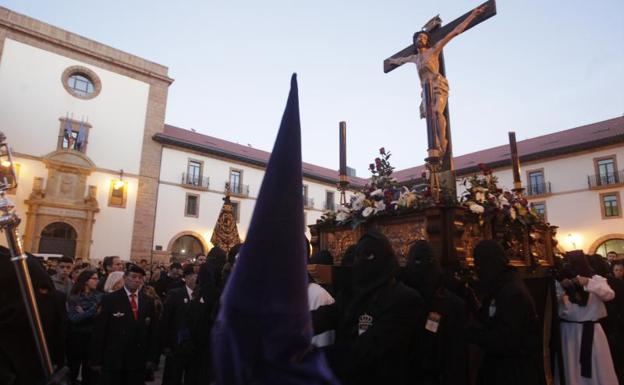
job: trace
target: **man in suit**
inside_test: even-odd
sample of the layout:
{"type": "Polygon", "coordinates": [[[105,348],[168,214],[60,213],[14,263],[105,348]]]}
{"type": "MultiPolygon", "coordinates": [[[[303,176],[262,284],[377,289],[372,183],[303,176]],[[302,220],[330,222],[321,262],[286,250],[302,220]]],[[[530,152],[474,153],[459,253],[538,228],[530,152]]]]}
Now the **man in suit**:
{"type": "Polygon", "coordinates": [[[183,278],[182,280],[183,269],[181,263],[175,262],[170,265],[168,274],[161,274],[160,279],[154,283],[154,287],[156,291],[160,298],[164,300],[167,296],[170,290],[184,287],[183,278]]]}
{"type": "Polygon", "coordinates": [[[153,300],[139,290],[143,282],[145,271],[137,265],[129,264],[124,275],[124,284],[123,288],[107,295],[102,299],[95,323],[92,344],[92,366],[94,370],[101,371],[100,384],[107,385],[143,385],[147,368],[154,367],[157,360],[158,351],[155,339],[156,324],[155,309],[153,300]]]}
{"type": "Polygon", "coordinates": [[[104,258],[102,266],[104,270],[104,275],[100,279],[97,286],[97,290],[104,293],[104,286],[107,278],[110,273],[116,271],[124,271],[124,266],[123,262],[119,256],[106,256],[104,258]]]}
{"type": "Polygon", "coordinates": [[[162,345],[166,360],[162,385],[192,384],[196,383],[197,375],[197,358],[195,354],[195,348],[191,338],[191,332],[189,322],[189,314],[193,293],[196,288],[197,276],[193,265],[189,264],[183,268],[184,287],[171,289],[164,304],[163,316],[160,325],[160,335],[162,339],[162,345]]]}

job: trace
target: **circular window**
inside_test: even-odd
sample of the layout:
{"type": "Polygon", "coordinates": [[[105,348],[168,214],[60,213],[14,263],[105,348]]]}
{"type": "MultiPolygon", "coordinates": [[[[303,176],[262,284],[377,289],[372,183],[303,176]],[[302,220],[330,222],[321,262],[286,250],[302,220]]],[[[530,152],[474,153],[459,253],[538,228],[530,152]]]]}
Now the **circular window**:
{"type": "Polygon", "coordinates": [[[90,99],[96,97],[99,93],[101,89],[101,82],[98,76],[92,71],[87,68],[79,66],[74,66],[66,69],[63,74],[62,79],[64,88],[71,94],[76,97],[83,99],[90,99]]]}

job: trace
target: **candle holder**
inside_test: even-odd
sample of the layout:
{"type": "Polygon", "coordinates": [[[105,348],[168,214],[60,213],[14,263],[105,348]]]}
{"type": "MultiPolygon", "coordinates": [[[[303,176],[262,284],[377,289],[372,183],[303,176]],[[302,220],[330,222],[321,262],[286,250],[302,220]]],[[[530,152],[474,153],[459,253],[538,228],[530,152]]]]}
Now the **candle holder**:
{"type": "Polygon", "coordinates": [[[346,197],[346,191],[349,184],[348,180],[347,175],[340,175],[339,180],[338,189],[340,192],[340,203],[342,206],[346,206],[347,202],[346,197]]]}

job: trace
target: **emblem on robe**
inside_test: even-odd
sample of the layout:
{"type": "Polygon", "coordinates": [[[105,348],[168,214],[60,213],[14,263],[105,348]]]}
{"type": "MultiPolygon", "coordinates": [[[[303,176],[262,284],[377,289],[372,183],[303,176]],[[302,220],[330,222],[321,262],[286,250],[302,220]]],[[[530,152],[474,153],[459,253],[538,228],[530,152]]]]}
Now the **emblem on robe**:
{"type": "Polygon", "coordinates": [[[370,327],[373,325],[373,317],[370,315],[365,313],[365,314],[360,315],[358,319],[358,335],[365,333],[368,329],[370,327]]]}

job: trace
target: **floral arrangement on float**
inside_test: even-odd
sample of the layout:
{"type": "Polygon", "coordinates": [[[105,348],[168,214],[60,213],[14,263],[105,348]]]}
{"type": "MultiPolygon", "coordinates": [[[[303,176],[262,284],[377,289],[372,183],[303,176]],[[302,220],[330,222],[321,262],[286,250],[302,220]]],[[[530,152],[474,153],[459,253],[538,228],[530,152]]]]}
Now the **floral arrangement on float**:
{"type": "MultiPolygon", "coordinates": [[[[350,225],[354,228],[374,217],[389,216],[421,211],[436,204],[427,186],[423,188],[415,184],[408,186],[399,184],[393,176],[394,167],[390,163],[391,153],[382,147],[379,151],[379,156],[368,166],[371,173],[370,182],[359,191],[352,195],[346,205],[339,205],[335,211],[329,210],[324,212],[319,221],[320,224],[350,225]]],[[[497,179],[486,165],[480,163],[481,175],[474,175],[464,179],[461,183],[465,186],[465,191],[458,202],[449,198],[447,204],[458,204],[469,209],[475,220],[482,224],[487,221],[493,221],[498,224],[509,225],[517,224],[528,225],[543,223],[542,219],[523,196],[514,192],[504,191],[497,186],[497,179]]],[[[423,179],[427,179],[427,174],[423,172],[423,179]]]]}
{"type": "Polygon", "coordinates": [[[401,186],[392,175],[394,170],[389,161],[391,154],[382,147],[379,151],[379,156],[368,166],[371,173],[370,182],[359,191],[352,195],[346,205],[339,205],[336,211],[326,211],[318,222],[323,223],[331,223],[341,225],[350,224],[353,228],[374,217],[397,215],[414,211],[420,211],[435,204],[428,189],[417,191],[416,186],[401,186]]]}
{"type": "Polygon", "coordinates": [[[528,226],[544,222],[543,218],[536,212],[532,205],[522,195],[515,192],[508,191],[504,191],[497,186],[498,179],[492,174],[492,170],[483,164],[478,164],[481,171],[481,175],[477,174],[464,179],[462,183],[466,190],[462,195],[460,199],[460,204],[469,209],[478,219],[481,224],[489,220],[493,220],[500,224],[512,224],[516,223],[528,226]]]}

